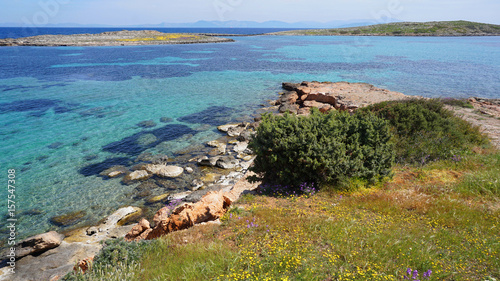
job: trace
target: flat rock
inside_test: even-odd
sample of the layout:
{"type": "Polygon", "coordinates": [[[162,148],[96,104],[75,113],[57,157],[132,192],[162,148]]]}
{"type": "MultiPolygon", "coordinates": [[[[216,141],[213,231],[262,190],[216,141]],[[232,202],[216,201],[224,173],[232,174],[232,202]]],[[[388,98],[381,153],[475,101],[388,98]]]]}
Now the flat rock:
{"type": "Polygon", "coordinates": [[[172,165],[154,164],[149,164],[144,166],[144,169],[150,173],[164,178],[173,178],[178,177],[183,174],[184,170],[182,167],[180,167],[172,165]]]}
{"type": "Polygon", "coordinates": [[[64,236],[63,234],[60,234],[54,231],[49,232],[30,237],[20,242],[16,247],[16,252],[17,258],[21,258],[28,255],[35,254],[39,254],[51,249],[58,247],[62,243],[64,236]]]}
{"type": "Polygon", "coordinates": [[[239,163],[239,160],[238,160],[232,156],[221,156],[217,161],[216,166],[223,169],[232,169],[236,167],[239,163]]]}

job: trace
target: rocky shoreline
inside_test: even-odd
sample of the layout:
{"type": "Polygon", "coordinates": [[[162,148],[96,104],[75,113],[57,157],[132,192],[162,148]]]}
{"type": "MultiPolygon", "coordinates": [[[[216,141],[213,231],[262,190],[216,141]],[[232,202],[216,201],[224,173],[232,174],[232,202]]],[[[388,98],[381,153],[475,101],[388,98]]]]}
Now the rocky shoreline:
{"type": "Polygon", "coordinates": [[[12,39],[13,38],[0,39],[0,46],[127,46],[150,45],[175,44],[219,43],[224,42],[234,42],[233,39],[210,36],[199,34],[177,33],[163,33],[158,31],[152,30],[129,31],[123,30],[124,31],[106,32],[95,34],[52,35],[43,35],[12,39]]]}

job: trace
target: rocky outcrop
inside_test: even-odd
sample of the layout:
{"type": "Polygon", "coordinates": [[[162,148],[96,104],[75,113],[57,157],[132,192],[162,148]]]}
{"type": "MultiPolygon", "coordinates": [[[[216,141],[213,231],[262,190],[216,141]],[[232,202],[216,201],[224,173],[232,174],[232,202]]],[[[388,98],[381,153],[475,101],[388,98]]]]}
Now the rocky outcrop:
{"type": "Polygon", "coordinates": [[[233,39],[184,33],[185,34],[172,34],[151,30],[137,30],[133,31],[123,30],[124,31],[105,32],[98,34],[84,34],[62,35],[42,35],[29,37],[0,39],[0,46],[114,46],[147,45],[174,44],[214,43],[225,42],[234,42],[233,39]]]}
{"type": "Polygon", "coordinates": [[[40,234],[26,239],[22,241],[17,245],[16,250],[16,254],[17,258],[21,258],[28,255],[39,254],[51,249],[58,247],[62,243],[64,236],[63,234],[60,234],[54,231],[51,231],[46,233],[40,234]]]}
{"type": "Polygon", "coordinates": [[[156,213],[153,219],[154,227],[151,228],[148,221],[143,219],[126,235],[125,239],[128,241],[136,241],[146,239],[148,240],[157,238],[165,235],[171,232],[188,228],[200,223],[215,220],[223,216],[232,202],[228,197],[225,192],[211,192],[206,195],[197,203],[186,203],[179,206],[170,214],[170,209],[167,207],[162,208],[156,213]]]}
{"type": "Polygon", "coordinates": [[[289,92],[283,93],[275,103],[280,106],[279,113],[289,112],[297,114],[308,114],[311,108],[317,108],[322,112],[327,112],[333,110],[343,110],[352,112],[358,108],[383,101],[408,99],[410,97],[400,93],[378,88],[372,85],[364,83],[334,82],[305,82],[299,83],[283,83],[282,87],[289,92]]]}

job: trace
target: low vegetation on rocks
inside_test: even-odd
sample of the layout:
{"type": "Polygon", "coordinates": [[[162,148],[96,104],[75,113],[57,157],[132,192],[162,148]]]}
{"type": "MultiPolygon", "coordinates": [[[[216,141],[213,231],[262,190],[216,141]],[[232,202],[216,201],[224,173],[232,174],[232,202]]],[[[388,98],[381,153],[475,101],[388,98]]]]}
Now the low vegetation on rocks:
{"type": "Polygon", "coordinates": [[[489,142],[486,136],[482,135],[478,127],[474,127],[469,123],[453,114],[453,112],[444,108],[444,104],[439,100],[433,99],[429,100],[423,99],[411,99],[413,100],[383,102],[363,108],[362,110],[372,112],[378,116],[388,121],[393,129],[396,146],[396,162],[403,164],[423,164],[440,159],[456,159],[472,152],[472,148],[487,146],[489,142]]]}
{"type": "Polygon", "coordinates": [[[331,29],[320,29],[298,30],[286,31],[271,33],[274,35],[327,35],[342,36],[355,35],[384,36],[488,36],[500,36],[500,25],[480,23],[467,21],[437,21],[435,22],[400,22],[374,25],[358,27],[341,28],[331,29]]]}
{"type": "MultiPolygon", "coordinates": [[[[274,167],[263,162],[260,172],[274,184],[262,184],[256,192],[244,195],[221,219],[222,225],[207,224],[172,233],[159,239],[146,242],[126,244],[120,240],[113,242],[95,259],[95,263],[86,274],[75,273],[65,276],[66,280],[414,280],[498,280],[500,276],[498,229],[500,225],[500,152],[486,143],[484,137],[474,128],[466,126],[447,112],[438,101],[419,100],[375,105],[352,115],[345,113],[320,114],[314,110],[310,117],[266,116],[259,129],[252,148],[258,150],[257,143],[262,142],[268,149],[255,153],[273,161],[274,167]],[[351,137],[349,143],[367,155],[381,147],[391,151],[386,139],[393,135],[390,142],[405,141],[409,143],[395,143],[397,157],[411,155],[412,151],[439,151],[433,146],[436,139],[445,136],[449,146],[442,146],[447,157],[434,157],[422,162],[397,162],[392,167],[392,178],[370,186],[361,179],[351,180],[349,189],[321,188],[311,183],[311,179],[319,178],[331,186],[322,170],[309,165],[301,184],[295,190],[277,181],[287,179],[274,174],[280,170],[286,170],[294,157],[296,165],[305,165],[299,156],[314,155],[305,148],[311,143],[314,149],[318,149],[320,141],[329,137],[326,128],[338,130],[351,137]],[[428,132],[426,143],[417,150],[409,140],[423,132],[428,132]],[[378,136],[387,146],[379,146],[362,141],[363,133],[378,136]],[[277,157],[280,148],[297,149],[296,155],[289,151],[277,157]],[[274,143],[270,125],[278,126],[274,143]],[[264,167],[271,169],[269,178],[265,176],[264,167]],[[297,138],[292,137],[290,132],[297,132],[297,138]]],[[[348,164],[355,157],[342,148],[330,155],[344,158],[348,164]]],[[[332,137],[334,141],[345,140],[338,135],[332,137]]]]}

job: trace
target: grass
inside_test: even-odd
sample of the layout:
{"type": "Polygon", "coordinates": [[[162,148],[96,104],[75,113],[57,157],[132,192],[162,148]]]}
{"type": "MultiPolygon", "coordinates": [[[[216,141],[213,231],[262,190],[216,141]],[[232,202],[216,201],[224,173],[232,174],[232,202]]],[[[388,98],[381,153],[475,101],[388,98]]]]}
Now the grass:
{"type": "Polygon", "coordinates": [[[410,276],[416,272],[420,280],[498,280],[500,276],[500,242],[499,238],[500,216],[499,184],[500,174],[500,152],[491,150],[464,156],[460,159],[436,161],[423,167],[396,167],[393,179],[376,187],[369,188],[363,187],[347,192],[321,191],[313,195],[276,196],[247,194],[224,216],[222,226],[205,225],[174,233],[152,242],[142,250],[139,261],[110,267],[108,271],[100,269],[85,275],[86,280],[401,280],[408,275],[407,270],[411,269],[410,276]],[[422,278],[431,269],[430,279],[422,278]]]}

